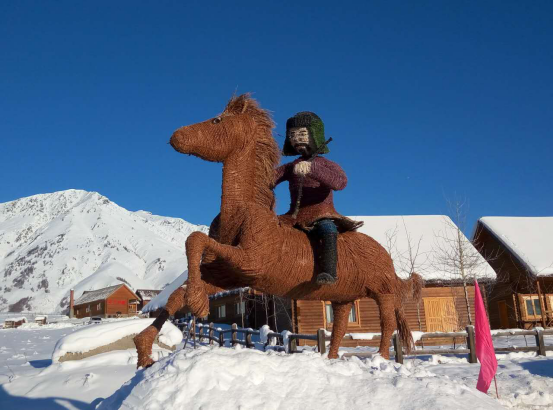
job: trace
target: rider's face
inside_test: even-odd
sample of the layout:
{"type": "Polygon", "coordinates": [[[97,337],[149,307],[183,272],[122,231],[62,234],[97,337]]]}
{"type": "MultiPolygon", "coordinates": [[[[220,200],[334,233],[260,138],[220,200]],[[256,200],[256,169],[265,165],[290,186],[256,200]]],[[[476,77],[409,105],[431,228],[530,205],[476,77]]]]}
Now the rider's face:
{"type": "Polygon", "coordinates": [[[299,154],[304,155],[308,155],[312,153],[315,147],[313,140],[309,133],[308,129],[305,127],[296,127],[294,128],[290,128],[288,132],[289,134],[289,139],[292,146],[299,154]]]}

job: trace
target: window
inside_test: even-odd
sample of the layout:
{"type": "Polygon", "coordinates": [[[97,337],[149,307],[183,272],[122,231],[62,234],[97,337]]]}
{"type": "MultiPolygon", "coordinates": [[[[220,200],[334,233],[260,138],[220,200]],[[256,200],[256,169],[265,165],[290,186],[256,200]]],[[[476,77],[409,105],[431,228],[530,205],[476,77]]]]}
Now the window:
{"type": "Polygon", "coordinates": [[[236,313],[237,315],[241,315],[245,313],[245,302],[243,301],[235,304],[236,313]]]}
{"type": "MultiPolygon", "coordinates": [[[[348,320],[349,324],[355,324],[359,325],[358,312],[359,307],[358,305],[358,301],[356,301],[352,304],[348,320]]],[[[326,324],[333,323],[334,319],[333,309],[331,302],[324,302],[324,308],[325,320],[326,324]]]]}
{"type": "Polygon", "coordinates": [[[222,305],[217,307],[218,317],[219,318],[225,318],[226,316],[226,305],[222,305]]]}
{"type": "Polygon", "coordinates": [[[522,312],[523,320],[537,320],[541,319],[542,315],[542,311],[540,301],[538,295],[522,295],[522,312]]]}
{"type": "Polygon", "coordinates": [[[90,306],[91,305],[87,306],[85,310],[87,313],[90,312],[90,306]]]}
{"type": "Polygon", "coordinates": [[[101,310],[101,303],[98,303],[96,308],[97,310],[101,310]]]}

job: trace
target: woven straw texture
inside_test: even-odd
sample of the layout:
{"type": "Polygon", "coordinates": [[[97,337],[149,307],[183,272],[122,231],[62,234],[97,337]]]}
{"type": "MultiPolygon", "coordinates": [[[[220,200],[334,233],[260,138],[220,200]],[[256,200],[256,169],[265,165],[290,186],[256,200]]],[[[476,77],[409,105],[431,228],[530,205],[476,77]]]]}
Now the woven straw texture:
{"type": "MultiPolygon", "coordinates": [[[[208,295],[220,290],[248,286],[259,291],[293,299],[318,300],[331,301],[334,309],[334,322],[329,358],[336,358],[339,345],[346,330],[351,303],[357,299],[367,297],[375,299],[380,309],[382,337],[380,348],[381,356],[388,357],[392,332],[397,328],[404,345],[411,349],[413,342],[401,303],[408,297],[418,298],[423,284],[419,275],[413,274],[409,280],[403,281],[396,275],[391,258],[384,248],[372,238],[361,233],[349,231],[338,236],[338,279],[334,285],[320,286],[314,282],[320,268],[315,264],[314,247],[306,233],[280,222],[274,211],[275,170],[280,158],[278,147],[272,135],[273,122],[268,112],[262,109],[248,94],[232,97],[221,115],[203,122],[180,128],[172,136],[170,142],[173,148],[179,152],[196,156],[206,160],[223,163],[222,196],[220,214],[212,223],[209,237],[201,232],[194,232],[187,238],[188,278],[184,295],[180,289],[168,308],[172,310],[182,302],[201,318],[209,313],[208,295]]],[[[136,345],[140,355],[151,354],[146,345],[136,345]]],[[[149,333],[144,338],[145,343],[153,339],[149,333]]],[[[139,363],[149,363],[143,357],[139,363]]]]}

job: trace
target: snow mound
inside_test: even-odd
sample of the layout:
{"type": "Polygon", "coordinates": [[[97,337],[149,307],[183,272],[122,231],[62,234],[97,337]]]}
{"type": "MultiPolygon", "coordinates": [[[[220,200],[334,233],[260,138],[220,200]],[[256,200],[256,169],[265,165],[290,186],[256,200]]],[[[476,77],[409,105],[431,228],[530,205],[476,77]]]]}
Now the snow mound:
{"type": "Polygon", "coordinates": [[[142,371],[99,405],[97,409],[229,409],[348,409],[458,409],[470,406],[471,410],[482,409],[499,409],[503,407],[495,400],[476,390],[411,365],[399,365],[377,356],[370,359],[328,360],[315,353],[308,353],[289,355],[238,348],[234,349],[201,347],[197,350],[182,350],[163,359],[150,368],[142,371]]]}
{"type": "MultiPolygon", "coordinates": [[[[139,333],[154,322],[155,319],[136,319],[120,320],[104,324],[87,326],[81,330],[76,331],[60,339],[55,346],[52,356],[52,362],[57,363],[61,357],[68,353],[85,353],[117,341],[127,336],[139,333]]],[[[182,333],[178,328],[169,322],[166,322],[162,328],[159,337],[159,341],[164,344],[170,346],[174,346],[178,344],[182,341],[182,333]]]]}

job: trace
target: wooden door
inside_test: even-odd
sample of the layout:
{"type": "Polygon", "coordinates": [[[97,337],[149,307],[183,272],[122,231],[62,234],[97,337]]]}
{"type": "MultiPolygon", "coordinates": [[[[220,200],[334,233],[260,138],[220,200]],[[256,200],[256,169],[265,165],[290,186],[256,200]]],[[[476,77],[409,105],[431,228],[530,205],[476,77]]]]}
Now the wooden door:
{"type": "Polygon", "coordinates": [[[433,297],[431,298],[423,298],[426,322],[426,332],[452,332],[458,330],[458,318],[453,297],[433,297]]]}
{"type": "Polygon", "coordinates": [[[498,307],[500,323],[500,328],[505,329],[509,328],[508,312],[506,302],[504,301],[498,301],[497,303],[498,307]]]}

